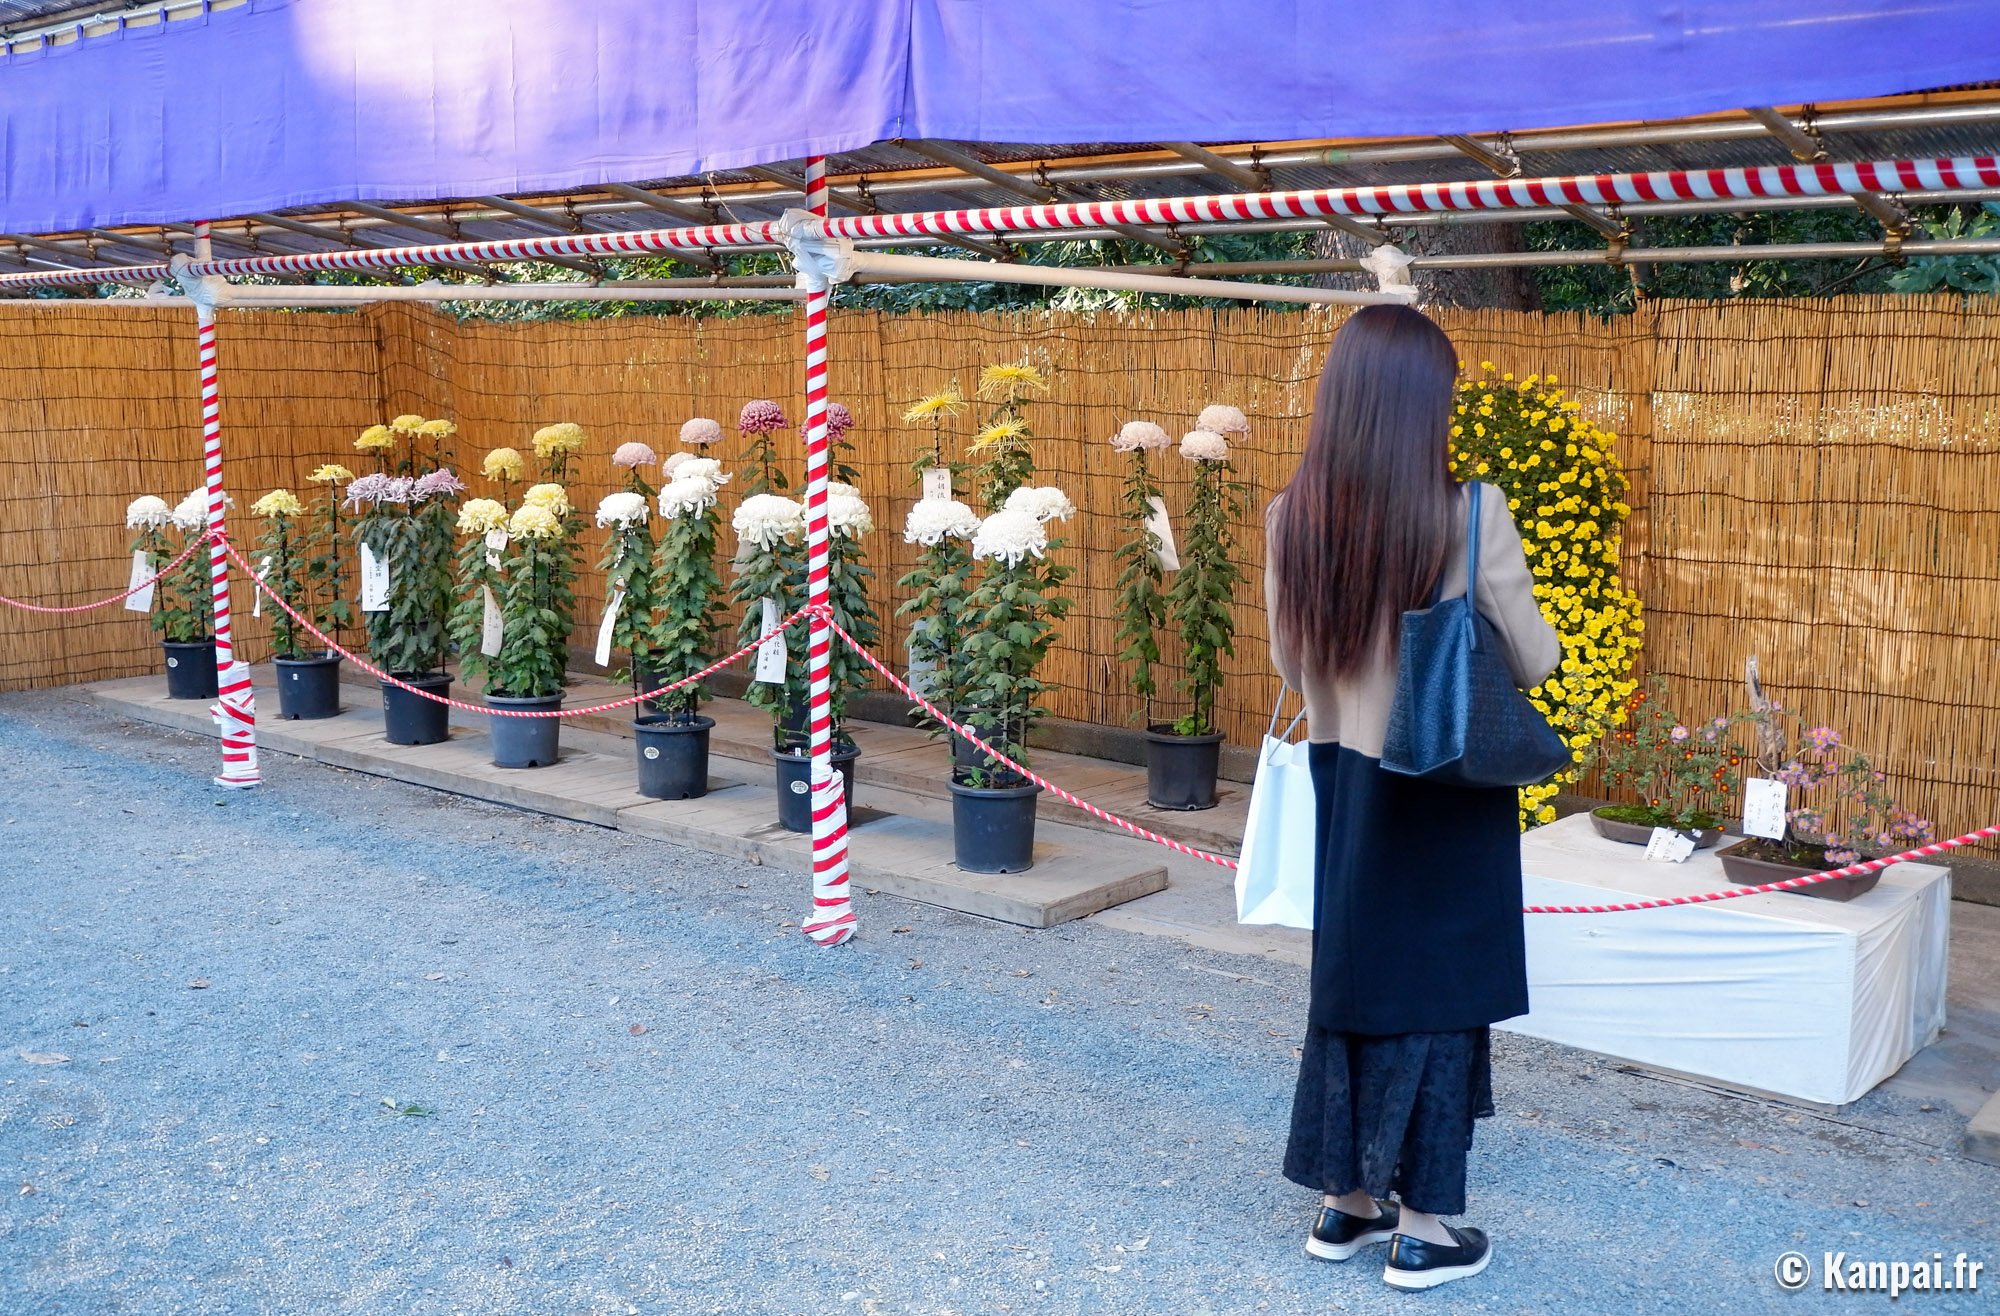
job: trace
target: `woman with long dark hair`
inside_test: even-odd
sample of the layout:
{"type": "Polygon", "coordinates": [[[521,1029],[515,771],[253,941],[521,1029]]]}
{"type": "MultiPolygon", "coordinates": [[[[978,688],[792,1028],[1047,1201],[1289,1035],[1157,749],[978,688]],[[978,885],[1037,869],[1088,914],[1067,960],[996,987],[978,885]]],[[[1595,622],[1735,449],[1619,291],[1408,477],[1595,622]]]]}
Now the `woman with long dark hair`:
{"type": "Polygon", "coordinates": [[[1319,381],[1307,445],[1296,473],[1266,510],[1266,591],[1275,667],[1306,702],[1317,809],[1316,908],[1308,1026],[1284,1167],[1287,1178],[1326,1194],[1306,1247],[1313,1256],[1344,1261],[1377,1242],[1390,1242],[1383,1279],[1401,1288],[1427,1288],[1484,1270],[1492,1248],[1483,1230],[1446,1225],[1439,1217],[1464,1213],[1467,1157],[1475,1118],[1492,1115],[1488,1025],[1528,1011],[1516,790],[1446,786],[1385,771],[1379,762],[1395,689],[1400,614],[1465,594],[1469,498],[1482,500],[1476,607],[1497,629],[1516,683],[1527,689],[1546,679],[1561,657],[1557,634],[1540,613],[1508,499],[1494,486],[1455,483],[1447,467],[1457,356],[1446,334],[1415,309],[1373,305],[1354,314],[1335,336],[1319,381]]]}

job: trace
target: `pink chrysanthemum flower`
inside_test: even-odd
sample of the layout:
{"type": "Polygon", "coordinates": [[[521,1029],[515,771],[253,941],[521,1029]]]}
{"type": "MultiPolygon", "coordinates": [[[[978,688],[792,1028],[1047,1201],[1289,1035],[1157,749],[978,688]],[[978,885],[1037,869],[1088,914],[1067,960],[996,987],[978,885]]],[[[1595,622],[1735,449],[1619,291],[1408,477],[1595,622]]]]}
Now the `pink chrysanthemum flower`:
{"type": "Polygon", "coordinates": [[[724,436],[722,428],[715,420],[704,417],[697,417],[688,420],[680,427],[679,438],[683,444],[693,447],[705,447],[721,441],[724,436]]]}
{"type": "MultiPolygon", "coordinates": [[[[854,425],[852,414],[843,404],[836,402],[829,402],[826,412],[826,425],[830,441],[839,441],[854,425]]],[[[798,431],[803,439],[809,434],[809,427],[803,423],[798,431]]]]}
{"type": "Polygon", "coordinates": [[[745,434],[763,434],[775,431],[786,426],[787,420],[783,411],[775,402],[760,399],[745,403],[739,414],[738,429],[745,434]]]}
{"type": "Polygon", "coordinates": [[[658,459],[654,450],[643,442],[629,442],[619,445],[611,458],[612,466],[622,468],[636,468],[640,466],[654,464],[658,459]]]}

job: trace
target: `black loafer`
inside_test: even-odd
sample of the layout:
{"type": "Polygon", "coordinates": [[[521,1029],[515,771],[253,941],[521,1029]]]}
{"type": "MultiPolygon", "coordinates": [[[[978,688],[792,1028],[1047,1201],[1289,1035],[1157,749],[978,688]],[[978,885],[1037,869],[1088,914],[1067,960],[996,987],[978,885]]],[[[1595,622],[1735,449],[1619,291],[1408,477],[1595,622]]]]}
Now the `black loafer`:
{"type": "Polygon", "coordinates": [[[1353,1216],[1330,1206],[1324,1206],[1306,1242],[1306,1251],[1313,1257],[1333,1261],[1345,1261],[1369,1246],[1392,1239],[1399,1220],[1399,1209],[1396,1204],[1377,1200],[1378,1214],[1372,1219],[1353,1216]]]}
{"type": "Polygon", "coordinates": [[[1397,1288],[1415,1290],[1426,1289],[1479,1273],[1487,1267],[1491,1257],[1491,1243],[1484,1231],[1472,1227],[1458,1228],[1446,1225],[1445,1229],[1456,1241],[1456,1245],[1443,1245],[1400,1234],[1394,1235],[1383,1275],[1385,1282],[1397,1288]]]}

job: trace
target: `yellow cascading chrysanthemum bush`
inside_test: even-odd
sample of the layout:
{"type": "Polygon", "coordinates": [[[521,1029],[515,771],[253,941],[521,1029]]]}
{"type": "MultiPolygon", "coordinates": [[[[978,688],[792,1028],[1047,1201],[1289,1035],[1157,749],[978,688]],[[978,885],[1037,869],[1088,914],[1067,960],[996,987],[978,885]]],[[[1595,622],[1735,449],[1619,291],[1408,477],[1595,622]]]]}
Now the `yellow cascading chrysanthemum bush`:
{"type": "Polygon", "coordinates": [[[1479,376],[1459,384],[1452,434],[1452,469],[1457,478],[1494,484],[1506,494],[1519,527],[1541,610],[1560,634],[1563,654],[1559,669],[1529,696],[1570,745],[1576,762],[1549,781],[1520,790],[1522,826],[1554,821],[1553,798],[1575,775],[1595,744],[1622,720],[1626,703],[1637,684],[1631,675],[1645,629],[1637,596],[1623,586],[1619,573],[1622,527],[1631,510],[1622,499],[1630,486],[1614,447],[1617,438],[1582,415],[1580,404],[1566,399],[1554,375],[1530,375],[1519,381],[1481,361],[1479,376]]]}

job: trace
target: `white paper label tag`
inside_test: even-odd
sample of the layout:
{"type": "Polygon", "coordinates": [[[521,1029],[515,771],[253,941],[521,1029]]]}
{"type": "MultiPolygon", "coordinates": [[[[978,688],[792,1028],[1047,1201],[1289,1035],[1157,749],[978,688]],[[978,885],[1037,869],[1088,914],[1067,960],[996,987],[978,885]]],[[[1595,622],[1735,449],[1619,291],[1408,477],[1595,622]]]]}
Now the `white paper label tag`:
{"type": "Polygon", "coordinates": [[[486,559],[489,568],[497,570],[501,565],[501,556],[510,541],[508,532],[502,528],[488,531],[485,538],[487,548],[486,559]]]}
{"type": "Polygon", "coordinates": [[[124,602],[124,609],[148,614],[152,609],[157,586],[155,582],[146,584],[140,589],[141,584],[154,574],[148,555],[144,550],[135,550],[128,588],[138,591],[129,595],[124,602]]]}
{"type": "Polygon", "coordinates": [[[1162,498],[1155,496],[1148,500],[1154,512],[1147,519],[1144,527],[1157,538],[1159,545],[1156,555],[1160,568],[1167,572],[1177,571],[1180,566],[1168,512],[1162,498]]]}
{"type": "Polygon", "coordinates": [[[597,638],[594,658],[597,666],[609,666],[616,622],[625,600],[625,593],[622,589],[614,592],[604,612],[597,638]]]}
{"type": "MultiPolygon", "coordinates": [[[[780,631],[762,642],[757,651],[754,678],[756,682],[783,685],[785,679],[787,655],[786,639],[780,631]]],[[[769,633],[777,626],[780,618],[776,599],[766,598],[761,601],[760,633],[769,633]]]]}
{"type": "MultiPolygon", "coordinates": [[[[263,588],[253,588],[253,604],[252,617],[261,617],[261,606],[264,595],[263,588]]],[[[261,564],[257,572],[257,581],[262,582],[266,580],[272,564],[271,558],[267,556],[262,559],[261,564]]]]}
{"type": "Polygon", "coordinates": [[[387,557],[377,558],[366,543],[360,545],[360,563],[361,608],[365,612],[387,611],[391,582],[390,563],[387,557]]]}
{"type": "Polygon", "coordinates": [[[929,467],[922,474],[923,499],[928,500],[949,500],[952,493],[952,479],[950,469],[943,467],[929,467]]]}
{"type": "Polygon", "coordinates": [[[483,607],[481,653],[488,657],[496,657],[501,653],[504,634],[504,619],[500,608],[490,587],[482,586],[483,607]]]}
{"type": "Polygon", "coordinates": [[[1787,820],[1787,789],[1784,783],[1768,778],[1748,778],[1745,783],[1744,830],[1747,835],[1777,840],[1784,839],[1787,820]]]}
{"type": "Polygon", "coordinates": [[[1645,851],[1646,860],[1681,863],[1692,854],[1696,848],[1694,839],[1673,829],[1655,826],[1645,851]]]}

